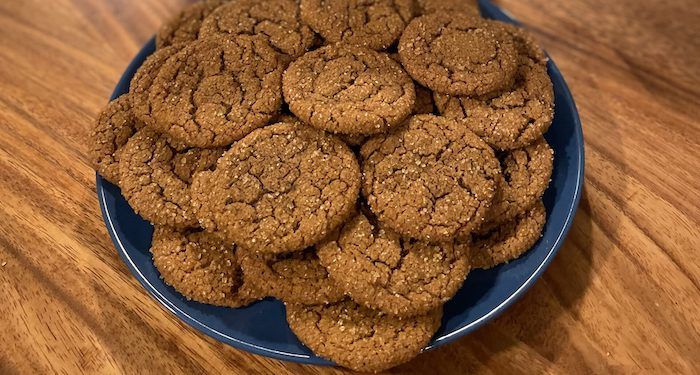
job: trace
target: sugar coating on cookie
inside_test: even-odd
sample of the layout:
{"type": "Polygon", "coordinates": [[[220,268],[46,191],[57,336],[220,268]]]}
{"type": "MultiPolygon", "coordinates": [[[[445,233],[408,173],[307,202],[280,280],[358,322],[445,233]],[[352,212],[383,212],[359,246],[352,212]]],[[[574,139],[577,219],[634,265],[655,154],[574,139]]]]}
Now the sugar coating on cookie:
{"type": "Polygon", "coordinates": [[[421,84],[437,92],[453,95],[482,95],[511,86],[517,70],[517,51],[511,36],[490,21],[458,12],[438,12],[415,18],[409,23],[401,37],[398,50],[404,67],[413,78],[421,84]]]}
{"type": "Polygon", "coordinates": [[[478,2],[477,0],[416,0],[419,15],[424,15],[439,12],[462,12],[473,16],[480,17],[480,12],[478,2]]]}
{"type": "Polygon", "coordinates": [[[202,23],[200,37],[205,38],[215,35],[230,37],[240,35],[264,35],[272,47],[281,53],[292,58],[300,56],[312,47],[315,41],[315,33],[306,25],[301,23],[300,19],[298,2],[294,0],[269,0],[265,1],[253,0],[236,0],[221,6],[211,13],[202,23]]]}
{"type": "Polygon", "coordinates": [[[413,0],[301,0],[300,4],[302,20],[318,33],[327,41],[332,43],[341,42],[348,44],[361,46],[377,50],[386,49],[398,39],[407,24],[414,15],[414,9],[413,0]]]}
{"type": "Polygon", "coordinates": [[[267,124],[281,107],[281,77],[284,66],[279,54],[272,49],[263,36],[238,36],[234,38],[210,38],[194,41],[169,58],[160,69],[149,90],[150,115],[155,119],[154,128],[192,147],[216,147],[228,145],[242,138],[253,130],[267,124]]]}
{"type": "Polygon", "coordinates": [[[246,305],[254,300],[244,286],[243,274],[237,263],[235,246],[225,243],[221,238],[214,234],[204,232],[200,229],[188,230],[177,230],[164,226],[155,226],[154,233],[150,250],[152,254],[154,263],[164,281],[173,287],[188,299],[203,303],[220,306],[239,307],[246,305]]]}
{"type": "Polygon", "coordinates": [[[190,206],[190,184],[195,173],[213,168],[225,149],[206,149],[190,148],[169,139],[165,136],[145,127],[132,136],[124,147],[119,164],[121,192],[135,212],[155,225],[165,225],[177,228],[197,227],[197,220],[190,206]]]}
{"type": "Polygon", "coordinates": [[[192,200],[200,225],[211,231],[220,231],[233,242],[244,248],[265,253],[278,253],[301,250],[313,245],[344,222],[353,211],[359,194],[360,176],[358,162],[349,147],[335,137],[301,124],[279,123],[255,131],[233,145],[219,161],[214,171],[199,174],[192,185],[192,200]]]}
{"type": "Polygon", "coordinates": [[[471,249],[471,260],[474,268],[488,269],[518,258],[533,246],[541,236],[542,230],[546,221],[546,209],[540,200],[529,210],[518,215],[510,221],[474,234],[471,249]]]}
{"type": "Polygon", "coordinates": [[[532,144],[520,149],[497,153],[502,169],[502,177],[498,177],[496,194],[487,215],[485,225],[490,226],[511,220],[517,215],[531,208],[542,196],[550,183],[553,167],[553,151],[544,138],[540,138],[532,144]]]}
{"type": "Polygon", "coordinates": [[[247,250],[239,251],[240,264],[245,274],[249,276],[251,286],[260,294],[274,297],[289,303],[313,304],[332,303],[343,299],[345,294],[329,276],[327,271],[320,263],[315,247],[310,247],[305,250],[280,254],[266,254],[247,250]]]}
{"type": "Polygon", "coordinates": [[[156,35],[156,47],[159,49],[175,44],[191,42],[198,39],[202,22],[207,16],[220,6],[229,1],[227,0],[207,0],[195,3],[185,8],[162,26],[156,35]]]}
{"type": "Polygon", "coordinates": [[[90,143],[91,147],[89,153],[91,162],[100,175],[111,183],[115,184],[119,184],[119,162],[123,147],[135,132],[143,126],[143,123],[135,118],[132,111],[131,99],[127,93],[110,102],[103,110],[98,117],[90,136],[90,143]]]}
{"type": "Polygon", "coordinates": [[[481,97],[457,97],[435,94],[435,101],[439,112],[444,116],[464,121],[467,127],[481,137],[495,149],[507,150],[524,147],[539,138],[549,129],[554,117],[554,96],[553,87],[545,66],[528,58],[522,60],[513,86],[500,92],[481,97]]]}
{"type": "Polygon", "coordinates": [[[283,93],[290,110],[303,121],[317,128],[334,133],[365,135],[383,132],[399,124],[410,114],[415,101],[415,91],[413,82],[400,65],[385,54],[361,47],[338,44],[326,46],[306,54],[292,63],[284,74],[283,83],[283,93]]]}
{"type": "Polygon", "coordinates": [[[469,252],[467,247],[450,242],[434,244],[420,241],[400,238],[399,234],[388,228],[384,228],[365,214],[359,214],[344,225],[337,235],[332,236],[317,246],[319,258],[330,274],[354,301],[367,307],[382,311],[392,315],[403,316],[421,315],[440,306],[453,297],[464,281],[470,269],[469,252]]]}
{"type": "Polygon", "coordinates": [[[492,149],[478,137],[457,121],[431,115],[415,115],[404,126],[393,133],[374,137],[366,142],[360,150],[363,161],[363,194],[380,221],[405,236],[431,242],[452,240],[459,234],[477,229],[482,223],[495,193],[497,177],[500,173],[500,167],[492,149]]]}
{"type": "Polygon", "coordinates": [[[355,371],[378,372],[406,362],[416,356],[427,344],[439,327],[443,309],[437,309],[426,314],[408,318],[393,317],[359,305],[349,300],[327,305],[306,306],[298,304],[285,304],[287,320],[291,329],[302,342],[316,354],[326,358],[355,371]]]}

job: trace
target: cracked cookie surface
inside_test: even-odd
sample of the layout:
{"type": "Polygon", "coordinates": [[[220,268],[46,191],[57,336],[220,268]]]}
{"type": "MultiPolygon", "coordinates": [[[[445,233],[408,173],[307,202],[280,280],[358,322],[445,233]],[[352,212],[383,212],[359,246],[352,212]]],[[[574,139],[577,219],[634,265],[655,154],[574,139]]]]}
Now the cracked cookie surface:
{"type": "Polygon", "coordinates": [[[284,66],[280,56],[269,45],[263,36],[238,36],[234,38],[210,38],[194,41],[169,58],[160,69],[148,93],[151,115],[155,121],[152,127],[161,132],[166,133],[190,146],[201,147],[215,147],[228,145],[242,138],[253,130],[267,124],[281,107],[281,77],[284,66]]]}
{"type": "Polygon", "coordinates": [[[292,63],[284,74],[283,83],[283,93],[291,111],[302,120],[315,127],[334,133],[366,135],[379,133],[397,125],[410,114],[415,101],[414,83],[401,67],[386,54],[360,47],[338,44],[326,46],[306,54],[292,63]]]}
{"type": "Polygon", "coordinates": [[[154,80],[165,61],[185,46],[184,44],[178,44],[165,47],[157,50],[152,54],[148,56],[144,63],[140,66],[130,82],[129,94],[132,102],[132,108],[134,115],[146,125],[153,127],[155,122],[151,114],[151,108],[148,99],[149,91],[154,80]]]}
{"type": "Polygon", "coordinates": [[[90,142],[91,147],[90,152],[90,159],[95,168],[103,178],[114,184],[119,184],[119,162],[123,147],[135,132],[139,129],[144,126],[142,122],[136,119],[133,114],[130,95],[126,94],[119,97],[108,104],[98,117],[92,132],[90,142]]]}
{"type": "Polygon", "coordinates": [[[400,38],[398,51],[405,69],[418,82],[434,91],[452,95],[482,95],[511,86],[517,70],[517,51],[511,36],[492,22],[462,13],[437,12],[413,19],[408,25],[400,38]]]}
{"type": "Polygon", "coordinates": [[[189,148],[171,140],[166,136],[158,133],[147,127],[141,129],[129,139],[122,152],[119,167],[121,192],[135,212],[152,223],[158,225],[165,225],[177,228],[197,227],[197,221],[190,205],[190,195],[189,188],[193,175],[198,172],[211,169],[225,149],[207,149],[189,148]]]}
{"type": "Polygon", "coordinates": [[[467,127],[478,135],[495,148],[503,150],[508,150],[526,146],[542,136],[549,128],[553,120],[554,114],[554,96],[553,87],[545,66],[528,58],[523,58],[520,64],[514,85],[510,88],[494,94],[482,97],[456,97],[445,95],[435,94],[435,100],[438,110],[443,116],[464,121],[467,127]]]}
{"type": "Polygon", "coordinates": [[[192,4],[184,9],[162,26],[156,35],[156,45],[158,49],[169,46],[174,44],[191,42],[198,39],[202,22],[207,16],[220,6],[228,2],[228,0],[206,0],[192,4]]]}
{"type": "Polygon", "coordinates": [[[247,250],[239,251],[240,264],[245,274],[251,281],[250,285],[260,294],[274,297],[289,303],[315,304],[330,303],[336,302],[344,298],[344,293],[329,276],[327,271],[320,263],[314,247],[310,247],[305,250],[281,254],[266,254],[247,250]]]}
{"type": "Polygon", "coordinates": [[[220,306],[240,307],[254,301],[244,284],[243,274],[237,263],[235,246],[225,243],[217,235],[196,230],[177,230],[164,226],[155,226],[150,250],[152,254],[154,263],[160,274],[161,278],[188,299],[203,303],[220,306]]]}
{"type": "Polygon", "coordinates": [[[278,123],[255,131],[233,145],[218,162],[215,171],[199,173],[192,185],[192,202],[201,225],[211,231],[220,231],[233,242],[247,249],[264,253],[278,253],[301,250],[313,245],[341,224],[354,210],[359,193],[360,178],[358,162],[351,150],[342,141],[321,131],[300,124],[278,123]]]}
{"type": "Polygon", "coordinates": [[[382,311],[392,315],[408,317],[423,314],[440,306],[453,297],[464,281],[470,269],[469,250],[466,246],[456,245],[452,242],[436,244],[401,238],[396,232],[381,225],[364,214],[359,214],[343,226],[339,233],[317,245],[319,258],[330,274],[354,301],[367,307],[382,311]]]}
{"type": "Polygon", "coordinates": [[[439,12],[462,12],[473,16],[480,17],[480,12],[478,2],[477,0],[416,0],[419,15],[424,15],[439,12]]]}
{"type": "Polygon", "coordinates": [[[549,185],[553,167],[553,151],[544,138],[540,138],[532,144],[520,149],[497,153],[501,165],[502,175],[498,180],[496,193],[492,204],[487,214],[485,226],[491,226],[511,220],[517,215],[529,209],[540,199],[549,185]]]}
{"type": "Polygon", "coordinates": [[[404,126],[393,133],[374,137],[366,142],[360,150],[363,161],[363,193],[371,209],[380,221],[405,236],[426,241],[450,241],[458,235],[467,234],[480,226],[495,194],[496,179],[500,173],[500,167],[492,149],[478,137],[457,121],[431,115],[415,115],[404,126]]]}
{"type": "Polygon", "coordinates": [[[215,35],[230,37],[240,35],[264,35],[272,47],[281,53],[292,58],[299,57],[312,47],[315,41],[315,35],[311,28],[301,23],[300,19],[298,2],[294,0],[270,0],[266,1],[252,0],[236,0],[228,3],[218,8],[205,19],[202,24],[200,34],[203,39],[215,35]]]}
{"type": "Polygon", "coordinates": [[[439,327],[443,309],[437,309],[426,314],[408,318],[393,317],[359,305],[349,300],[345,300],[334,304],[326,305],[307,306],[296,304],[285,304],[287,320],[291,329],[302,342],[317,354],[355,371],[378,372],[408,361],[417,355],[427,344],[439,327]]]}
{"type": "Polygon", "coordinates": [[[301,0],[300,6],[302,20],[318,33],[327,41],[332,43],[341,42],[348,44],[361,46],[377,50],[386,49],[398,39],[407,24],[414,15],[414,7],[413,0],[301,0]]]}
{"type": "Polygon", "coordinates": [[[546,209],[540,200],[529,210],[516,216],[513,220],[492,228],[474,234],[471,250],[471,260],[474,268],[488,269],[515,259],[530,249],[539,239],[546,221],[546,209]]]}

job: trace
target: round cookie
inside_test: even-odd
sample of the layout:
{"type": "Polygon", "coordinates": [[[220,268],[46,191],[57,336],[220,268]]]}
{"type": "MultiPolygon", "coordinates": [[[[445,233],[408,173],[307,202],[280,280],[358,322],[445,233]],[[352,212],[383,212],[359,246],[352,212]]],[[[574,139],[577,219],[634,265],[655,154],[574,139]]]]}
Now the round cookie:
{"type": "Polygon", "coordinates": [[[177,228],[197,227],[197,221],[191,208],[189,186],[195,173],[213,168],[224,149],[204,149],[190,148],[172,141],[165,136],[146,127],[135,133],[123,148],[119,164],[121,192],[135,212],[152,223],[158,225],[165,225],[177,228]]]}
{"type": "Polygon", "coordinates": [[[481,231],[473,235],[473,244],[471,248],[471,260],[474,268],[488,269],[517,258],[532,247],[540,237],[546,220],[546,212],[543,204],[540,200],[529,210],[516,216],[513,220],[496,227],[481,231]]]}
{"type": "Polygon", "coordinates": [[[532,144],[520,149],[513,150],[497,155],[501,162],[502,176],[498,180],[496,194],[487,215],[485,225],[490,226],[511,220],[517,215],[527,210],[540,200],[549,184],[553,167],[553,151],[544,138],[540,138],[532,144]]]}
{"type": "Polygon", "coordinates": [[[386,49],[398,39],[407,24],[414,15],[414,9],[413,0],[300,0],[301,19],[330,43],[338,42],[365,47],[377,50],[386,49]]]}
{"type": "Polygon", "coordinates": [[[438,309],[427,314],[409,318],[392,317],[359,305],[349,300],[327,305],[306,306],[298,304],[285,304],[288,324],[297,337],[316,354],[331,360],[340,365],[356,371],[369,372],[378,372],[408,361],[420,353],[440,326],[442,309],[438,309]]]}
{"type": "Polygon", "coordinates": [[[264,37],[239,36],[231,39],[215,38],[202,39],[192,42],[167,60],[159,71],[150,88],[148,97],[152,116],[155,121],[154,128],[190,146],[199,147],[215,147],[226,146],[240,139],[255,129],[268,123],[281,107],[281,77],[284,67],[279,55],[269,46],[264,37]]]}
{"type": "Polygon", "coordinates": [[[293,0],[236,0],[228,3],[218,8],[203,21],[200,32],[202,38],[218,35],[229,37],[240,35],[264,35],[273,48],[290,58],[295,58],[303,54],[312,47],[315,41],[315,35],[311,28],[300,22],[298,1],[293,0]]]}
{"type": "Polygon", "coordinates": [[[200,173],[192,184],[192,202],[201,226],[211,231],[221,232],[231,241],[244,248],[265,253],[279,253],[301,250],[313,245],[344,222],[354,210],[359,193],[360,177],[358,163],[350,148],[338,139],[323,132],[300,124],[279,123],[255,131],[233,145],[218,162],[215,171],[200,173]]]}
{"type": "Polygon", "coordinates": [[[456,121],[431,115],[415,115],[398,131],[391,134],[376,136],[365,143],[361,149],[363,164],[363,194],[380,221],[405,236],[430,242],[447,241],[476,229],[480,226],[495,194],[496,179],[500,173],[500,167],[492,149],[478,137],[456,121]]]}
{"type": "Polygon", "coordinates": [[[406,71],[418,82],[434,91],[452,95],[482,95],[508,87],[512,84],[517,70],[517,51],[511,36],[492,22],[458,12],[438,12],[413,19],[406,28],[400,39],[398,51],[406,71]]]}
{"type": "Polygon", "coordinates": [[[243,273],[237,263],[235,247],[225,243],[215,234],[203,232],[199,230],[188,230],[180,231],[164,226],[155,226],[150,250],[152,254],[154,263],[164,281],[188,299],[203,303],[220,306],[241,307],[253,301],[251,294],[244,285],[243,273]]]}
{"type": "Polygon", "coordinates": [[[415,92],[413,82],[400,66],[386,54],[360,47],[339,44],[322,47],[306,54],[292,63],[284,74],[283,83],[283,93],[290,110],[298,117],[310,125],[333,133],[370,135],[383,132],[400,123],[410,114],[415,101],[415,92]]]}
{"type": "Polygon", "coordinates": [[[523,147],[533,142],[544,134],[552,123],[554,114],[554,95],[552,83],[547,73],[546,67],[529,59],[521,59],[521,63],[514,85],[510,88],[492,95],[481,97],[453,97],[445,95],[435,94],[435,101],[439,112],[446,117],[463,120],[467,127],[480,136],[493,147],[502,150],[508,150],[523,147]]]}
{"type": "Polygon", "coordinates": [[[182,43],[188,43],[198,39],[202,22],[205,18],[221,5],[225,4],[229,0],[205,0],[190,5],[184,9],[162,26],[156,35],[156,46],[158,49],[172,45],[182,43]]]}
{"type": "Polygon", "coordinates": [[[418,14],[423,15],[439,12],[462,12],[476,17],[480,17],[480,12],[478,2],[477,0],[417,0],[418,14]]]}
{"type": "Polygon", "coordinates": [[[464,281],[470,269],[469,250],[467,246],[456,245],[452,242],[434,244],[401,238],[395,231],[383,227],[363,214],[359,214],[343,226],[339,233],[317,245],[319,258],[331,276],[354,301],[362,305],[394,315],[407,317],[424,314],[439,307],[453,297],[464,281]]]}
{"type": "Polygon", "coordinates": [[[169,58],[183,48],[186,44],[177,44],[158,49],[149,56],[138,69],[130,82],[129,94],[131,98],[134,115],[145,124],[152,127],[155,125],[155,121],[151,115],[151,108],[149,102],[149,91],[152,84],[160,69],[169,58]]]}
{"type": "Polygon", "coordinates": [[[108,104],[99,115],[90,136],[90,158],[91,162],[100,175],[111,183],[115,184],[119,184],[119,162],[123,147],[134,133],[144,125],[135,118],[132,112],[131,99],[128,94],[119,97],[108,104]]]}
{"type": "Polygon", "coordinates": [[[288,303],[317,304],[336,302],[344,298],[344,293],[329,276],[327,271],[320,263],[314,246],[301,251],[281,254],[265,254],[249,250],[239,251],[240,263],[245,275],[249,278],[251,287],[256,290],[258,294],[270,296],[280,299],[288,303]]]}

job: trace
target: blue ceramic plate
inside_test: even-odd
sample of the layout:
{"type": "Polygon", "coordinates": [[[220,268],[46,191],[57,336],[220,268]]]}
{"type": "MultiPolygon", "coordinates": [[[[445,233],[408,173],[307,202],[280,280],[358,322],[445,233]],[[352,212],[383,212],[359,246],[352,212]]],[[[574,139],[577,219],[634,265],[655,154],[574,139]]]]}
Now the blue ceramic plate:
{"type": "MultiPolygon", "coordinates": [[[[542,238],[528,253],[514,261],[487,271],[479,270],[470,273],[463,287],[452,300],[445,305],[442,325],[426,349],[434,348],[452,341],[473,331],[501,313],[526,292],[543,272],[561,246],[572,222],[580,197],[584,170],[583,140],[580,122],[573,99],[562,76],[551,60],[547,66],[554,86],[556,108],[553,125],[545,136],[555,152],[555,158],[552,182],[544,196],[548,217],[542,238]]],[[[286,323],[283,304],[275,299],[267,299],[239,309],[216,307],[188,301],[161,280],[150,256],[149,249],[152,233],[152,226],[135,214],[117,188],[97,175],[96,187],[104,220],[118,252],[133,274],[152,296],[170,311],[188,324],[209,336],[243,350],[274,358],[310,364],[329,365],[333,363],[316,356],[297,339],[286,323]]],[[[113,93],[112,99],[128,92],[130,79],[155,47],[151,39],[130,64],[113,93]]],[[[509,22],[515,22],[491,3],[483,1],[481,5],[483,14],[487,17],[509,22]]]]}

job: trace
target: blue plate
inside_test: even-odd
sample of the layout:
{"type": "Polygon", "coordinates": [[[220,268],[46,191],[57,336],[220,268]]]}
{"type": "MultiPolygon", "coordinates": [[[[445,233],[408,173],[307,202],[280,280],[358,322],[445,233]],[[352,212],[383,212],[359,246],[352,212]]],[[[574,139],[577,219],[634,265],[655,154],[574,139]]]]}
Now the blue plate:
{"type": "MultiPolygon", "coordinates": [[[[554,86],[556,108],[553,124],[545,137],[556,153],[551,185],[543,196],[548,215],[542,239],[525,255],[514,261],[487,271],[479,270],[470,273],[462,289],[445,306],[442,325],[426,349],[431,349],[450,342],[475,330],[504,311],[531,287],[553,258],[563,241],[573,220],[580,198],[583,179],[584,157],[582,129],[573,99],[561,74],[551,60],[547,66],[554,86]]],[[[103,217],[111,237],[121,257],[133,274],[151,295],[170,311],[188,324],[209,336],[243,350],[273,358],[317,365],[333,365],[330,361],[317,357],[296,338],[286,323],[283,304],[275,299],[267,299],[239,309],[216,307],[188,301],[172,288],[164,284],[152,262],[149,250],[152,233],[151,225],[135,214],[117,188],[97,175],[96,187],[103,217]]],[[[150,40],[133,60],[121,78],[112,96],[113,99],[127,92],[131,78],[142,63],[155,49],[154,40],[150,40]]],[[[498,8],[486,1],[480,3],[484,16],[508,22],[515,22],[498,8]]]]}

